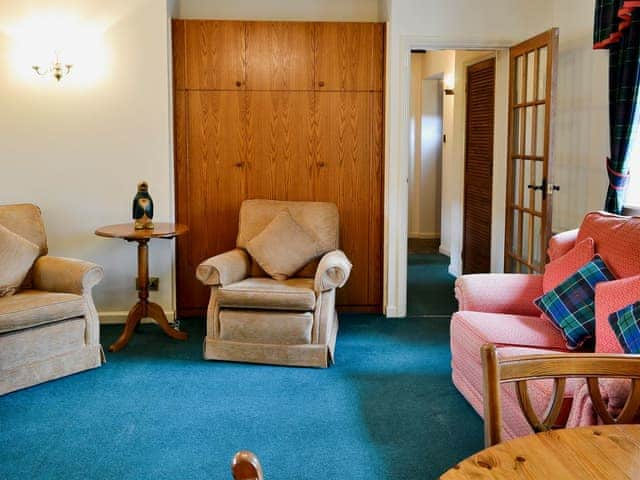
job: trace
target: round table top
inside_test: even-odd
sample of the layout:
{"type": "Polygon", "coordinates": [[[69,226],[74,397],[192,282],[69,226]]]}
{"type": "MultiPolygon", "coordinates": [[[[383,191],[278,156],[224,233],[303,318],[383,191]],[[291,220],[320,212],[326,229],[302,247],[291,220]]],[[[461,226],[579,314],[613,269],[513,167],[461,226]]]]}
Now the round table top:
{"type": "Polygon", "coordinates": [[[602,426],[561,429],[527,436],[504,442],[481,451],[460,463],[445,473],[440,479],[446,480],[469,479],[517,479],[521,478],[549,480],[592,479],[604,479],[608,480],[640,478],[640,425],[608,425],[602,426]]]}
{"type": "Polygon", "coordinates": [[[133,221],[129,223],[110,225],[101,227],[95,230],[95,234],[102,237],[115,238],[120,238],[131,241],[146,240],[153,238],[173,238],[188,232],[188,227],[182,224],[154,222],[154,229],[147,229],[135,230],[133,221]]]}

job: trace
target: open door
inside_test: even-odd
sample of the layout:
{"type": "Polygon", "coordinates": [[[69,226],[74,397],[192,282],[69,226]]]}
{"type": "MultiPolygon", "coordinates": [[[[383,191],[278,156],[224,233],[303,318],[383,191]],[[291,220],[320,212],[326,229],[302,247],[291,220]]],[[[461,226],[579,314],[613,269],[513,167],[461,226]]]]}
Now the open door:
{"type": "Polygon", "coordinates": [[[509,110],[509,123],[505,247],[505,272],[535,273],[543,271],[546,260],[546,247],[551,234],[553,192],[560,189],[552,180],[554,118],[557,72],[558,28],[553,28],[510,49],[509,110]]]}

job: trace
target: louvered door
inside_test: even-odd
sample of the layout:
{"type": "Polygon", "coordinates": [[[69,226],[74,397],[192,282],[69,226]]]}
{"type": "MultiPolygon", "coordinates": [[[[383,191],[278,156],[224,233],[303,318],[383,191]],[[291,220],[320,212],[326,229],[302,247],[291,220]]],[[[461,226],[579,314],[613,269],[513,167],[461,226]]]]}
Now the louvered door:
{"type": "Polygon", "coordinates": [[[490,272],[493,162],[494,124],[495,72],[495,59],[493,58],[473,65],[467,68],[465,156],[464,217],[463,272],[468,273],[490,272]]]}

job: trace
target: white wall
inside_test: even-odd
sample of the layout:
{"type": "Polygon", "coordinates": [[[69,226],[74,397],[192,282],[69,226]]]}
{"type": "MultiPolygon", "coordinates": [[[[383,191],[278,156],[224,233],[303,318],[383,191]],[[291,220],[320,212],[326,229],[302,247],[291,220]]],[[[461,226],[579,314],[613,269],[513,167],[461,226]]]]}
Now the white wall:
{"type": "Polygon", "coordinates": [[[558,87],[555,133],[555,182],[561,186],[561,191],[554,194],[553,217],[553,231],[562,231],[575,228],[579,225],[585,213],[603,208],[607,184],[605,159],[609,154],[608,99],[608,50],[592,50],[592,40],[594,0],[556,0],[553,9],[553,24],[559,28],[558,87]]]}
{"type": "Polygon", "coordinates": [[[227,19],[256,20],[290,20],[313,21],[378,21],[385,18],[384,13],[385,6],[378,0],[233,0],[175,0],[177,5],[177,17],[182,18],[204,18],[227,19]]]}
{"type": "Polygon", "coordinates": [[[442,140],[443,130],[443,107],[442,80],[444,72],[434,72],[428,75],[422,72],[428,53],[414,53],[411,57],[412,62],[411,77],[411,131],[409,177],[409,238],[421,238],[440,239],[441,184],[441,171],[443,148],[442,140]]]}
{"type": "MultiPolygon", "coordinates": [[[[97,226],[130,221],[131,203],[138,180],[148,180],[155,205],[156,221],[173,219],[172,176],[170,138],[170,118],[167,42],[168,38],[166,3],[158,0],[86,0],[82,2],[71,0],[33,0],[26,2],[1,2],[0,10],[0,63],[4,72],[0,77],[0,140],[1,150],[0,201],[5,203],[32,202],[41,206],[46,224],[50,254],[87,259],[105,266],[105,279],[95,290],[95,299],[103,320],[120,319],[135,302],[136,248],[125,241],[97,238],[93,233],[97,226]],[[27,19],[49,12],[53,15],[47,22],[57,22],[61,14],[74,18],[95,37],[90,50],[68,60],[75,63],[71,75],[58,84],[51,79],[37,78],[30,68],[35,58],[14,56],[14,52],[23,44],[18,27],[27,19]]],[[[173,309],[172,252],[171,241],[159,240],[151,243],[150,274],[160,277],[160,291],[151,295],[171,314],[173,309]]],[[[52,32],[50,38],[43,38],[46,59],[51,57],[59,32],[52,32]]],[[[37,39],[38,32],[33,30],[28,38],[37,39]]],[[[76,42],[81,47],[85,40],[79,37],[76,42]]]]}

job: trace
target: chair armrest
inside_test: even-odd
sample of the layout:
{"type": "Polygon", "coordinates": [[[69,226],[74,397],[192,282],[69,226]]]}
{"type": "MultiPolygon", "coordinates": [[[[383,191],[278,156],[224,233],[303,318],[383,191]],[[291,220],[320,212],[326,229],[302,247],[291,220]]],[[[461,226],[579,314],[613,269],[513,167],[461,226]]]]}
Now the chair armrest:
{"type": "Polygon", "coordinates": [[[342,250],[334,250],[325,254],[321,259],[317,268],[314,280],[314,291],[320,292],[342,287],[347,281],[349,277],[352,265],[342,250]]]}
{"type": "Polygon", "coordinates": [[[578,236],[578,229],[572,230],[556,234],[550,240],[547,252],[551,260],[557,259],[566,253],[574,247],[578,236]]]}
{"type": "Polygon", "coordinates": [[[199,265],[196,270],[196,276],[204,285],[211,286],[223,286],[243,280],[247,277],[250,269],[250,261],[248,253],[242,249],[236,248],[236,249],[217,255],[206,260],[199,265]]]}
{"type": "Polygon", "coordinates": [[[532,301],[543,294],[542,275],[518,274],[472,274],[459,277],[455,283],[455,295],[459,303],[459,311],[470,311],[522,315],[539,316],[540,312],[532,301]]]}
{"type": "Polygon", "coordinates": [[[104,275],[103,267],[90,262],[68,258],[49,256],[42,256],[34,263],[33,274],[33,285],[35,289],[52,292],[69,293],[81,295],[88,292],[101,281],[104,275]]]}

